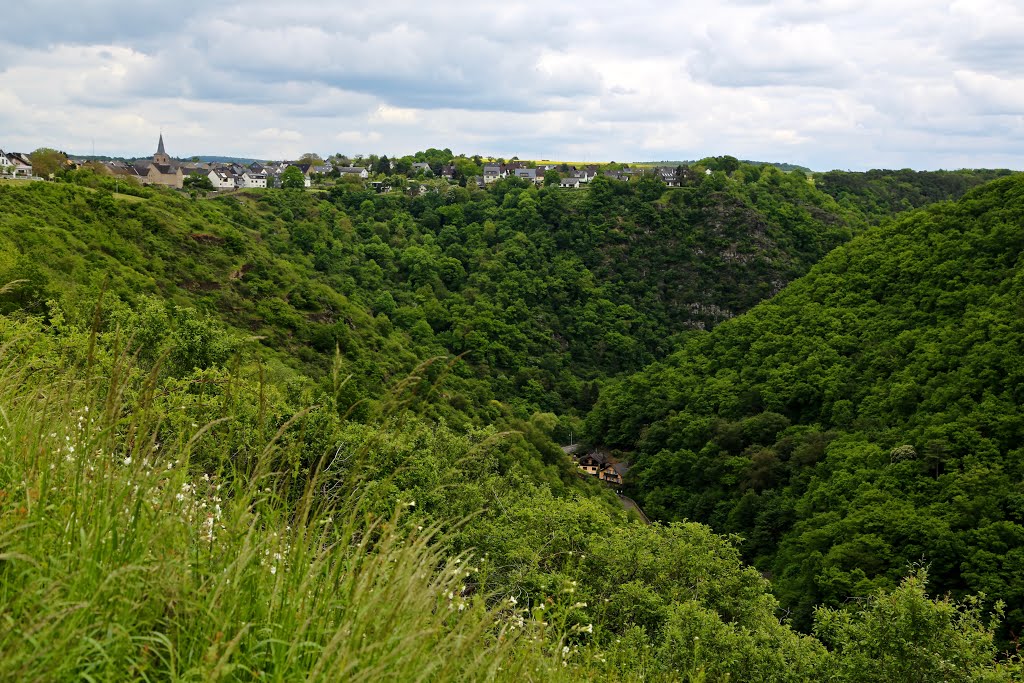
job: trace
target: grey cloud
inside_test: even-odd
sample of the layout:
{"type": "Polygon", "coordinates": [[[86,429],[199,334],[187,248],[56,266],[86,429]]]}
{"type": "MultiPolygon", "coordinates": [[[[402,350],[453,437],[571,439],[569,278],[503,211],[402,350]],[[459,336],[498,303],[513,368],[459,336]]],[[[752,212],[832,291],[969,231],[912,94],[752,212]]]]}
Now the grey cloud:
{"type": "Polygon", "coordinates": [[[194,10],[208,4],[197,0],[175,0],[171,3],[160,0],[133,0],[129,2],[118,0],[33,0],[29,2],[5,2],[3,9],[4,38],[21,47],[42,48],[59,44],[100,44],[109,43],[138,45],[159,36],[173,35],[183,27],[194,10]]]}

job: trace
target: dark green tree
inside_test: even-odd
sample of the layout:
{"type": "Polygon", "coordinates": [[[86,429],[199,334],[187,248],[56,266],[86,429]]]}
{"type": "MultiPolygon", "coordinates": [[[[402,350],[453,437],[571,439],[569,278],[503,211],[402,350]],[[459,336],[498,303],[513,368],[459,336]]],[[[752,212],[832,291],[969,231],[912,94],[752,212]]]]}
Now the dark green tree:
{"type": "Polygon", "coordinates": [[[305,179],[300,169],[295,166],[290,166],[281,174],[281,187],[285,189],[295,189],[302,190],[305,186],[305,179]]]}

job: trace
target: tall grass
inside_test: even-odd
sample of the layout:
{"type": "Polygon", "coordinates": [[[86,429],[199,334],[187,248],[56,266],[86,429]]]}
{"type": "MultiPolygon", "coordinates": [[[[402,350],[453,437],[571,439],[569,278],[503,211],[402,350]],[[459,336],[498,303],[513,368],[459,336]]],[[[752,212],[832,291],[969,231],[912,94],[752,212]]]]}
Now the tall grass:
{"type": "MultiPolygon", "coordinates": [[[[471,558],[445,557],[433,538],[435,527],[408,531],[399,508],[390,518],[370,519],[357,515],[359,487],[332,500],[324,500],[314,478],[298,505],[278,494],[280,481],[269,466],[256,468],[256,476],[234,476],[229,468],[201,473],[190,466],[189,451],[207,432],[159,441],[164,416],[155,405],[156,372],[145,377],[126,352],[117,353],[105,372],[62,369],[27,350],[31,344],[17,337],[0,347],[0,680],[329,680],[333,681],[556,680],[572,673],[563,668],[557,650],[533,634],[508,604],[489,604],[487,596],[472,593],[471,558]]],[[[267,463],[274,462],[275,441],[263,450],[267,463]]]]}

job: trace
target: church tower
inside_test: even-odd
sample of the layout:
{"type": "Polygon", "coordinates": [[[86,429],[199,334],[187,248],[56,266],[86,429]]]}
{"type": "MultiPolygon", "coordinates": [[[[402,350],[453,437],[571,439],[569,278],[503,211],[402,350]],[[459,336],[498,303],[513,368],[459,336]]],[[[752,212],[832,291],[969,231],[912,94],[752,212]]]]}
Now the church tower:
{"type": "Polygon", "coordinates": [[[158,148],[152,159],[154,164],[160,164],[165,165],[170,163],[170,159],[165,151],[164,143],[161,132],[159,139],[158,148]]]}

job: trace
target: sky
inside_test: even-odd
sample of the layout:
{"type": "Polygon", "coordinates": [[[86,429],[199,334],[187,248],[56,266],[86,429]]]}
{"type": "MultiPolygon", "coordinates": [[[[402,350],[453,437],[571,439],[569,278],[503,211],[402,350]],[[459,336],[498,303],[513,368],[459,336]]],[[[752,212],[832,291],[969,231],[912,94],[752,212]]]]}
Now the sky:
{"type": "Polygon", "coordinates": [[[80,155],[151,156],[161,130],[170,156],[225,155],[263,159],[295,158],[306,152],[401,155],[435,146],[459,153],[567,161],[685,160],[727,154],[745,159],[796,163],[815,169],[1024,167],[1024,0],[691,0],[554,2],[413,0],[244,0],[24,0],[4,3],[0,41],[0,149],[29,152],[44,145],[80,155]]]}

